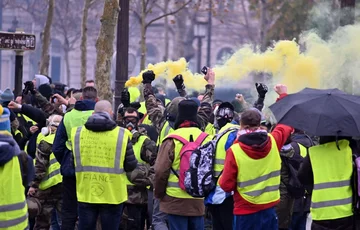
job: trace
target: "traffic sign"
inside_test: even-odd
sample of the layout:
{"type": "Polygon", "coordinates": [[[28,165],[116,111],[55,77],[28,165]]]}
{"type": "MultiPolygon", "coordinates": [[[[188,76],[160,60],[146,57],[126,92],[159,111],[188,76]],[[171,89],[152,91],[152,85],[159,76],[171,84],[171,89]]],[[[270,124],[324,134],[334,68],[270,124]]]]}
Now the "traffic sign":
{"type": "Polygon", "coordinates": [[[0,32],[0,49],[14,50],[17,51],[35,50],[36,43],[36,39],[35,35],[32,34],[16,33],[0,32]]]}

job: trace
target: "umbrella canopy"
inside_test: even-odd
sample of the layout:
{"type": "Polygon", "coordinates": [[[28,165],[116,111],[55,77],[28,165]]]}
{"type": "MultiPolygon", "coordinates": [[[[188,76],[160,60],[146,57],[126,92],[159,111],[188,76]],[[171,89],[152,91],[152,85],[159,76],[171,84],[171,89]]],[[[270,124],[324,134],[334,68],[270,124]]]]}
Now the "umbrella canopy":
{"type": "Polygon", "coordinates": [[[324,90],[305,88],[305,89],[297,93],[289,95],[269,107],[279,123],[288,125],[300,130],[304,131],[317,136],[360,136],[360,97],[358,96],[350,95],[338,89],[330,89],[324,90]]]}

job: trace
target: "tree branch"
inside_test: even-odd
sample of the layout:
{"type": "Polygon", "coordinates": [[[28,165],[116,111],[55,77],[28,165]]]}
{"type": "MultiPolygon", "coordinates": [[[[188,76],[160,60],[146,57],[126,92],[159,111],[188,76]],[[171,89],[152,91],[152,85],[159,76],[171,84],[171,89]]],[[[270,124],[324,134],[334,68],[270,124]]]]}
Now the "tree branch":
{"type": "Polygon", "coordinates": [[[193,1],[191,0],[188,1],[176,10],[162,15],[155,18],[149,21],[145,26],[145,28],[149,27],[150,25],[156,21],[168,16],[173,15],[177,13],[183,9],[189,4],[193,1]]]}

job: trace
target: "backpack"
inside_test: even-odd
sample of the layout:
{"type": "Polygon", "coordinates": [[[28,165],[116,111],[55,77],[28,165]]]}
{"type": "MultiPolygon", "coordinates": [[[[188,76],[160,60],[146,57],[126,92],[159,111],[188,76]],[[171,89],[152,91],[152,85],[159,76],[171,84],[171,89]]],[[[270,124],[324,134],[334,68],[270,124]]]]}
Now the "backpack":
{"type": "Polygon", "coordinates": [[[289,195],[293,198],[297,199],[305,196],[305,188],[299,180],[297,176],[298,175],[298,171],[303,160],[303,158],[299,155],[294,155],[292,158],[281,156],[282,161],[284,164],[286,168],[287,166],[289,173],[289,181],[288,183],[284,183],[287,189],[289,195]]]}
{"type": "Polygon", "coordinates": [[[222,136],[229,132],[233,131],[238,130],[238,128],[232,127],[220,133],[215,136],[212,140],[196,149],[191,155],[190,162],[190,167],[185,174],[185,181],[184,181],[186,192],[190,195],[194,197],[205,197],[209,195],[209,193],[215,189],[218,179],[222,173],[221,171],[219,177],[215,177],[214,170],[216,151],[217,144],[222,136]]]}
{"type": "Polygon", "coordinates": [[[207,138],[208,134],[202,132],[199,136],[195,141],[193,141],[193,137],[194,136],[190,135],[190,140],[188,141],[184,138],[180,136],[174,134],[170,134],[167,138],[172,138],[179,141],[183,144],[183,146],[180,151],[180,159],[179,176],[177,173],[173,168],[171,168],[172,172],[179,178],[179,185],[182,190],[186,191],[184,184],[185,174],[188,169],[189,169],[190,165],[190,158],[193,151],[201,145],[203,141],[207,138]]]}

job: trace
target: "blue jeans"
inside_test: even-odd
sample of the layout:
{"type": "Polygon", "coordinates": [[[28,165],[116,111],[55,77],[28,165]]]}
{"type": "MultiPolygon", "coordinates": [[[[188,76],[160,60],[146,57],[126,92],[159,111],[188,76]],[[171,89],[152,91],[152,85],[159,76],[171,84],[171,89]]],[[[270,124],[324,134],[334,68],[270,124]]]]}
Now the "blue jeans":
{"type": "Polygon", "coordinates": [[[51,226],[52,230],[60,230],[61,228],[61,219],[58,217],[57,210],[54,208],[52,212],[51,219],[51,226]]]}
{"type": "Polygon", "coordinates": [[[152,221],[152,225],[154,230],[168,230],[167,221],[167,214],[160,211],[160,207],[159,209],[160,204],[160,200],[155,198],[154,197],[153,212],[152,221]]]}
{"type": "Polygon", "coordinates": [[[252,214],[244,215],[235,215],[234,218],[234,225],[233,229],[236,230],[278,230],[278,221],[276,213],[274,208],[270,208],[252,214]]]}
{"type": "Polygon", "coordinates": [[[169,228],[171,230],[200,230],[204,229],[204,217],[202,216],[197,217],[189,216],[181,216],[168,214],[168,218],[169,228]]]}
{"type": "Polygon", "coordinates": [[[123,204],[116,205],[104,204],[91,204],[78,202],[79,223],[79,227],[78,225],[79,230],[96,230],[96,225],[98,217],[100,216],[101,224],[102,229],[111,230],[118,230],[120,225],[121,218],[123,210],[123,204]]]}
{"type": "Polygon", "coordinates": [[[292,216],[292,220],[291,223],[289,230],[306,230],[306,226],[308,215],[310,213],[306,212],[294,212],[292,216]]]}

